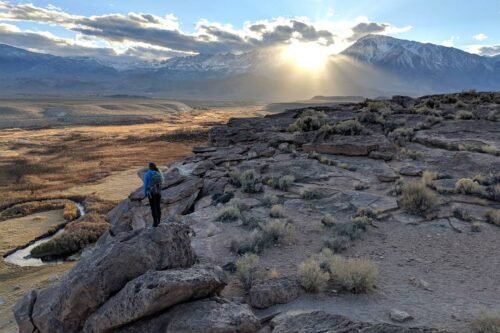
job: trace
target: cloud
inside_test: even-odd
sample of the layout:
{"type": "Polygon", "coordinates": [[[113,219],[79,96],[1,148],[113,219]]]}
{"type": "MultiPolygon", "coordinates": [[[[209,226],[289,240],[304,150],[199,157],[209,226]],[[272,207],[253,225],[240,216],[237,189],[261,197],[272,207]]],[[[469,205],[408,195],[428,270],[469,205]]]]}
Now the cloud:
{"type": "Polygon", "coordinates": [[[474,34],[473,39],[480,41],[484,40],[488,38],[488,36],[482,33],[480,33],[475,35],[474,34]]]}
{"type": "Polygon", "coordinates": [[[90,54],[102,52],[108,54],[113,51],[118,54],[147,58],[165,57],[186,54],[232,52],[243,52],[255,49],[285,45],[296,42],[316,42],[338,52],[340,48],[367,34],[373,33],[390,34],[407,31],[412,27],[399,28],[386,23],[369,22],[368,18],[362,17],[353,22],[342,22],[342,26],[347,28],[347,36],[344,28],[335,30],[335,24],[328,24],[323,21],[312,22],[306,17],[285,18],[281,17],[253,22],[245,22],[242,28],[236,28],[231,25],[201,20],[196,23],[194,32],[188,33],[182,31],[177,18],[172,14],[161,16],[145,13],[111,14],[92,16],[74,15],[54,6],[40,7],[30,4],[16,4],[0,0],[0,22],[26,21],[62,27],[77,34],[78,38],[66,39],[36,31],[5,31],[0,38],[0,42],[9,43],[18,46],[30,48],[61,55],[74,54],[90,54]]]}
{"type": "Polygon", "coordinates": [[[458,36],[451,36],[450,39],[446,40],[442,42],[441,41],[441,45],[448,47],[454,47],[454,44],[456,40],[460,39],[460,37],[458,36]]]}
{"type": "Polygon", "coordinates": [[[404,32],[408,31],[413,27],[409,26],[403,27],[401,28],[395,27],[387,23],[365,22],[360,22],[351,28],[353,34],[347,39],[349,42],[353,42],[367,35],[372,34],[392,34],[404,32]]]}

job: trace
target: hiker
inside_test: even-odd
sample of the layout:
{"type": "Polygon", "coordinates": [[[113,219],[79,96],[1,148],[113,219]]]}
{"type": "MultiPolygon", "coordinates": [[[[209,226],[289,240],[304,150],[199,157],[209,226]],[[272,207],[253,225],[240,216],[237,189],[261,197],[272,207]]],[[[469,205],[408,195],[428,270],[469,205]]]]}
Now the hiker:
{"type": "Polygon", "coordinates": [[[159,225],[161,218],[161,209],[160,205],[161,201],[161,193],[164,180],[162,174],[157,167],[155,163],[151,162],[147,171],[144,176],[144,193],[145,197],[148,197],[150,205],[153,218],[153,226],[156,227],[159,225]]]}

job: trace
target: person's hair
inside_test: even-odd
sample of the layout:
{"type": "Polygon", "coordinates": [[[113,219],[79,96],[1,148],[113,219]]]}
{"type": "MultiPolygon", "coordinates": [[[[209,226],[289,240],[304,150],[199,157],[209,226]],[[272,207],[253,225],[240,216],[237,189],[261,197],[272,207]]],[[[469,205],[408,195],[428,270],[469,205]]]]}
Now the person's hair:
{"type": "Polygon", "coordinates": [[[149,164],[149,169],[159,172],[159,170],[155,163],[151,162],[149,164]]]}

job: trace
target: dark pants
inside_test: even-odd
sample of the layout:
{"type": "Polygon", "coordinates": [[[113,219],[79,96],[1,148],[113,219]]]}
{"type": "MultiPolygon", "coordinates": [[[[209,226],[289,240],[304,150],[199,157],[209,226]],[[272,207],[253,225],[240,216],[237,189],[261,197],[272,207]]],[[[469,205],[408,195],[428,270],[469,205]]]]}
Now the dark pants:
{"type": "Polygon", "coordinates": [[[161,201],[161,195],[159,194],[155,194],[153,195],[149,195],[149,197],[148,197],[150,205],[153,218],[153,226],[156,227],[159,225],[161,218],[161,209],[160,205],[161,201]]]}

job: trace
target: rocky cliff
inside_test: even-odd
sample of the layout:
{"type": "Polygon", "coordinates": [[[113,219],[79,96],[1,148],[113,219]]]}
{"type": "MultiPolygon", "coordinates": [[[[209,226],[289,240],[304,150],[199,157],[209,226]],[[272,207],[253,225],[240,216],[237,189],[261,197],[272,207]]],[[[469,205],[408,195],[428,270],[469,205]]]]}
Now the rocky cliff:
{"type": "Polygon", "coordinates": [[[159,228],[153,228],[147,203],[139,188],[108,214],[113,228],[91,248],[87,249],[74,269],[51,287],[29,292],[14,309],[21,332],[324,332],[438,332],[437,328],[467,333],[478,301],[487,306],[496,304],[494,282],[500,277],[498,258],[487,254],[495,250],[499,234],[500,169],[500,94],[469,92],[419,98],[395,97],[390,100],[339,105],[335,107],[294,110],[262,118],[232,119],[227,125],[211,129],[209,146],[194,148],[192,156],[168,169],[162,194],[163,221],[159,228]],[[341,274],[336,267],[343,259],[358,276],[341,274]]]}

